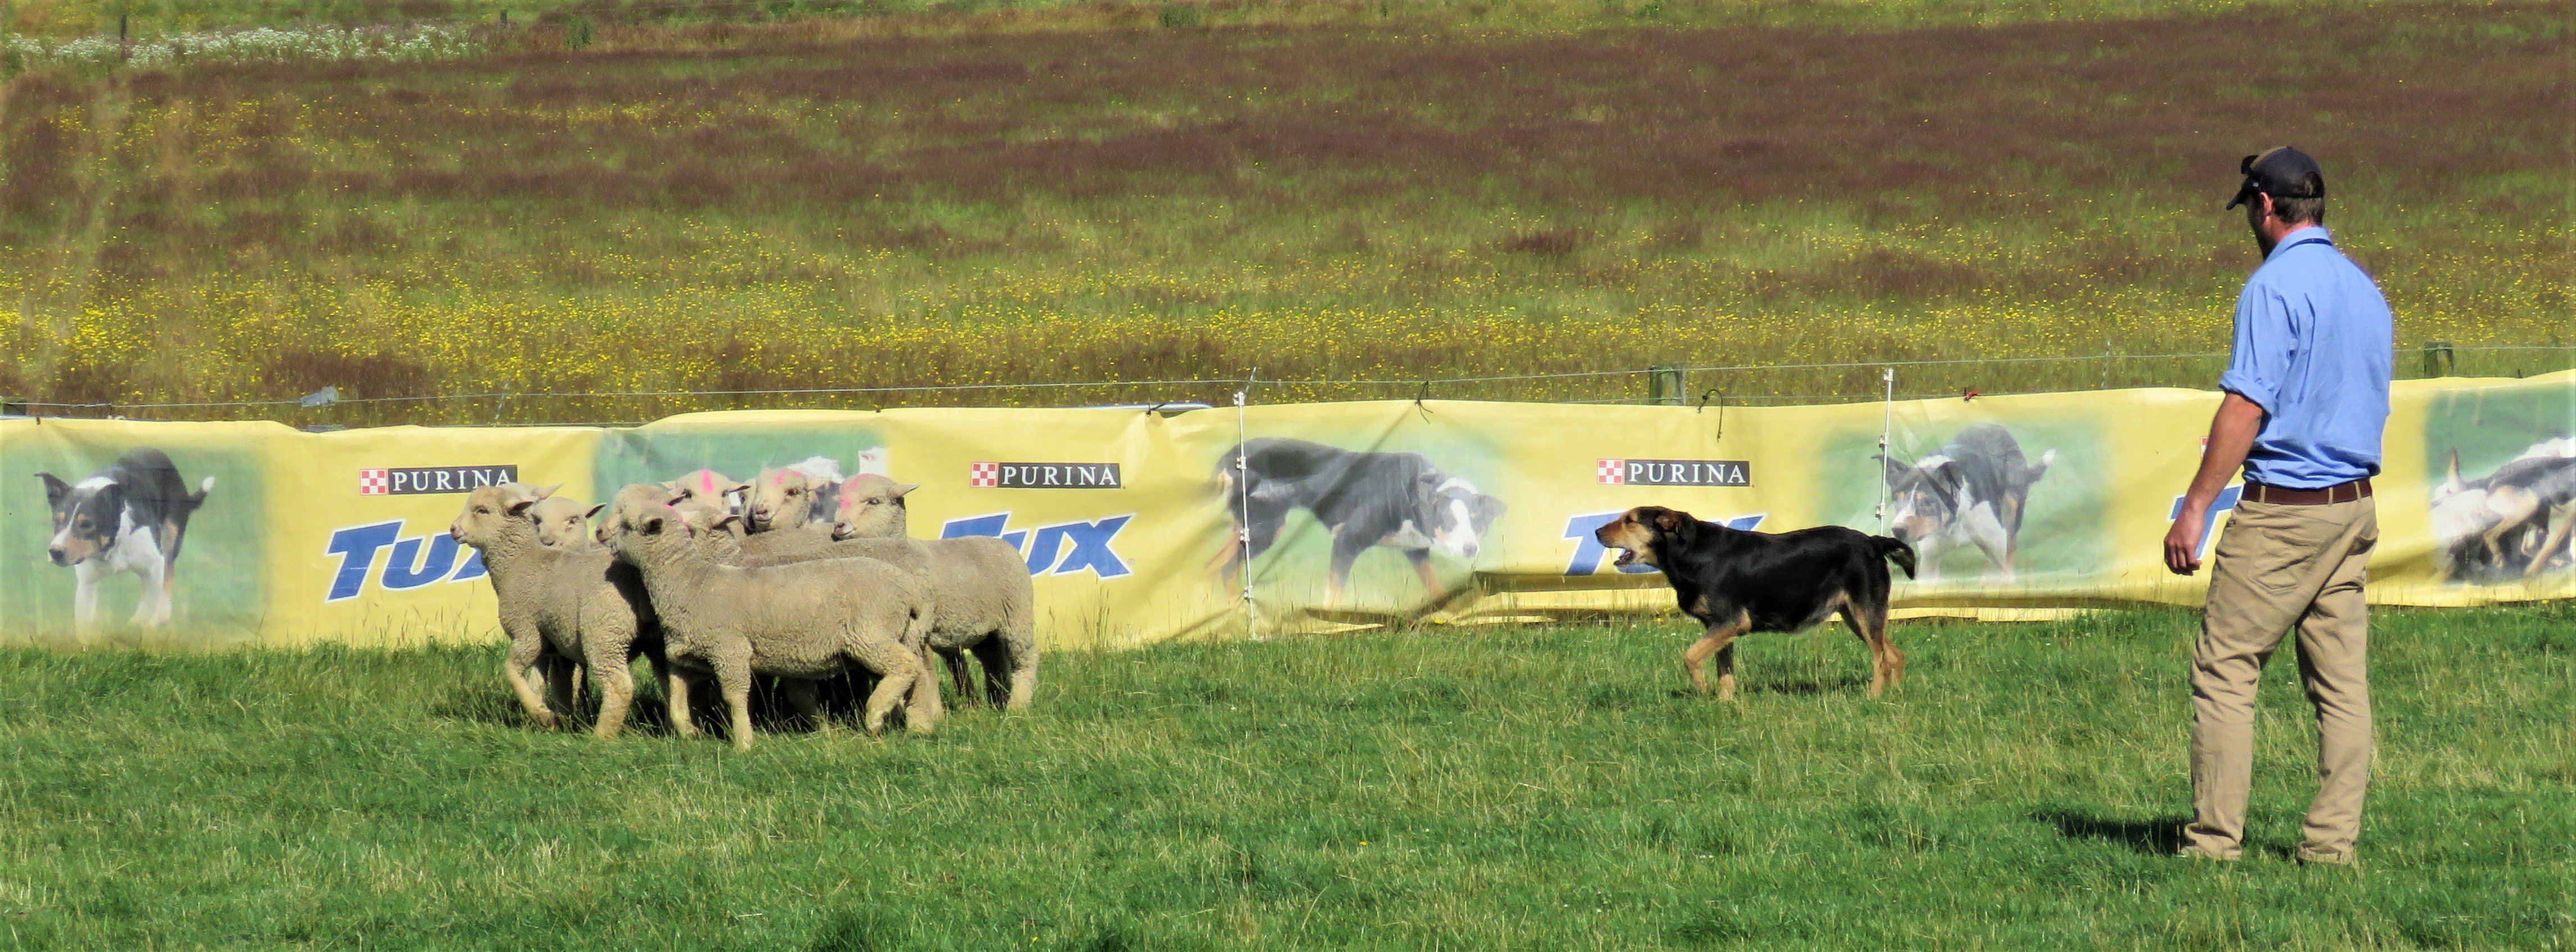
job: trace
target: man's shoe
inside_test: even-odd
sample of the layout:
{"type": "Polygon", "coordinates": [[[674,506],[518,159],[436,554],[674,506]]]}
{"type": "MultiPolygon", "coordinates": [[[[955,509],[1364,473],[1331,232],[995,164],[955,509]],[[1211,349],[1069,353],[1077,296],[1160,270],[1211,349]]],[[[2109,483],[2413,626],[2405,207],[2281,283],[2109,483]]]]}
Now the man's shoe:
{"type": "Polygon", "coordinates": [[[2324,866],[2347,867],[2356,865],[2357,859],[2353,854],[2346,852],[2342,853],[2317,851],[2302,846],[2295,852],[2295,859],[2301,866],[2324,866]]]}
{"type": "Polygon", "coordinates": [[[2223,854],[2195,845],[2185,845],[2176,850],[2174,855],[2178,858],[2222,862],[2236,862],[2240,855],[2223,854]]]}

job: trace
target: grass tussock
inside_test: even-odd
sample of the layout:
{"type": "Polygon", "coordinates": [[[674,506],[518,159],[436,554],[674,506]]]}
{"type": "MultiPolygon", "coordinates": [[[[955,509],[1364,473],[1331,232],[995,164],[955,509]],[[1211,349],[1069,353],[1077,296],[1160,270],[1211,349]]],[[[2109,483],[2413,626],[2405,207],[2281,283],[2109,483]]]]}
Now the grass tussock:
{"type": "Polygon", "coordinates": [[[1668,625],[1443,631],[1054,655],[1033,714],[961,713],[928,741],[777,732],[748,754],[650,731],[605,745],[520,724],[491,650],[251,652],[210,655],[0,653],[0,753],[0,918],[13,948],[393,945],[408,948],[1291,948],[2554,948],[2576,941],[2576,799],[2566,731],[2576,627],[2563,607],[2378,614],[2372,677],[2381,742],[2358,870],[2302,869],[2287,859],[2313,780],[2307,712],[2286,658],[2266,678],[2248,860],[2222,867],[2163,856],[2187,813],[2188,613],[2117,613],[2047,624],[1902,624],[1911,678],[1883,702],[1862,697],[1862,652],[1839,632],[1758,636],[1741,648],[1745,695],[1733,706],[1686,697],[1674,656],[1689,637],[1668,625]]]}
{"type": "MultiPolygon", "coordinates": [[[[356,394],[745,389],[1224,377],[1405,379],[1622,367],[2201,352],[2224,349],[2228,306],[2255,253],[2223,201],[2237,155],[2289,141],[2327,158],[2339,240],[2390,292],[2403,344],[2565,345],[2564,4],[2375,7],[2369,17],[2261,9],[2138,20],[1844,31],[1799,27],[1469,34],[1302,27],[837,38],[756,29],[725,45],[537,51],[435,63],[233,64],[93,77],[40,70],[10,80],[0,119],[0,289],[21,319],[0,329],[13,394],[67,402],[278,398],[323,377],[356,394]]],[[[2214,380],[2208,361],[1925,371],[1903,389],[1937,393],[2214,380]]],[[[613,419],[748,403],[521,399],[507,406],[404,404],[347,422],[613,419]]],[[[1823,371],[1709,380],[1730,395],[1796,399],[1875,393],[1875,372],[1823,371]]],[[[1478,388],[1442,395],[1595,400],[1638,395],[1627,380],[1478,388]]],[[[2510,374],[2566,367],[2564,352],[2467,356],[2461,372],[2510,374]]],[[[980,394],[873,402],[1056,400],[1061,393],[980,394]]],[[[1387,395],[1345,386],[1279,391],[1277,398],[1387,395]]],[[[1206,397],[1206,393],[1102,393],[1100,399],[1206,397]]]]}

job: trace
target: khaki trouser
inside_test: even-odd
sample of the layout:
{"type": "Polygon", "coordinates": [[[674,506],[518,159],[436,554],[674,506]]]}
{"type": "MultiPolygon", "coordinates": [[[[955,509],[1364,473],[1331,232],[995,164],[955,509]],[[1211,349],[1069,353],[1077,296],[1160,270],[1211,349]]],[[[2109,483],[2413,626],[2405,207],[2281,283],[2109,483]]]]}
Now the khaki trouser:
{"type": "Polygon", "coordinates": [[[2319,790],[2306,815],[2299,858],[2326,861],[2350,860],[2359,827],[2373,745],[2366,672],[2367,619],[2364,592],[2367,556],[2377,540],[2375,500],[2365,498],[2351,502],[2300,506],[2248,502],[2238,505],[2217,547],[2201,636],[2194,646],[2192,761],[2195,819],[2184,831],[2185,842],[2210,856],[2233,859],[2241,852],[2251,777],[2256,690],[2262,666],[2294,624],[2301,680],[2317,717],[2319,790]]]}

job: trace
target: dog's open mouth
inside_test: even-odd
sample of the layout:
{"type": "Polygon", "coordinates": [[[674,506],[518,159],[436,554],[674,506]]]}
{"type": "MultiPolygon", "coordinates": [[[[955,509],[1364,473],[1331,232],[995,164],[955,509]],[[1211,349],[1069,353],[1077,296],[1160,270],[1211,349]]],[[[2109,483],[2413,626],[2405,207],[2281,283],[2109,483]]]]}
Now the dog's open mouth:
{"type": "Polygon", "coordinates": [[[1622,548],[1617,550],[1618,554],[1614,560],[1614,565],[1620,567],[1628,567],[1637,564],[1639,553],[1635,550],[1622,548]]]}

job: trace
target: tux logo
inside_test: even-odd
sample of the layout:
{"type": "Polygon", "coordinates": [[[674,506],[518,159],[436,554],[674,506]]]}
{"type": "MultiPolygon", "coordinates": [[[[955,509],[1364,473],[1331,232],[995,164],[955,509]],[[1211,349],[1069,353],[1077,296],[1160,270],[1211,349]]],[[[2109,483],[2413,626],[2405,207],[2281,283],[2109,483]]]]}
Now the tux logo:
{"type": "Polygon", "coordinates": [[[459,558],[460,543],[441,530],[421,536],[404,537],[405,520],[395,520],[341,528],[332,532],[324,554],[338,558],[338,566],[325,598],[326,603],[348,600],[362,595],[371,576],[383,590],[398,592],[418,589],[440,582],[464,582],[484,577],[486,573],[478,552],[467,550],[459,558]]]}
{"type": "MultiPolygon", "coordinates": [[[[1575,550],[1564,574],[1568,576],[1598,575],[1610,554],[1610,549],[1599,542],[1594,533],[1601,527],[1619,518],[1626,510],[1573,515],[1568,518],[1563,538],[1577,542],[1575,550]]],[[[1752,531],[1767,517],[1766,513],[1710,520],[1738,530],[1752,531]]],[[[1658,572],[1657,568],[1650,565],[1611,566],[1623,574],[1640,574],[1658,572]]]]}
{"type": "Polygon", "coordinates": [[[1119,533],[1133,520],[1133,513],[1089,521],[1069,521],[1021,529],[1009,529],[1011,511],[951,520],[944,522],[940,538],[997,537],[1021,551],[1032,576],[1071,575],[1087,571],[1104,580],[1134,574],[1132,568],[1114,548],[1119,533]]]}

